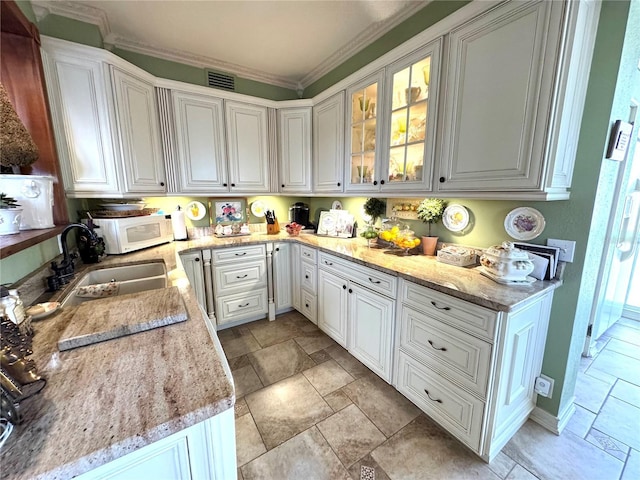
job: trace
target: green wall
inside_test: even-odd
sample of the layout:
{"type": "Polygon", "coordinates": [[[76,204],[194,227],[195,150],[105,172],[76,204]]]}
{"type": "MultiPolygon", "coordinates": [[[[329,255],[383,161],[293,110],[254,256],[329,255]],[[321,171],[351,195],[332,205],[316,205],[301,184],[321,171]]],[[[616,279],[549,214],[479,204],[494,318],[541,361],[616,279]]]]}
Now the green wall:
{"type": "Polygon", "coordinates": [[[0,260],[0,284],[11,284],[16,282],[47,263],[60,254],[60,250],[58,244],[58,237],[54,237],[24,250],[20,252],[0,260]]]}
{"type": "Polygon", "coordinates": [[[103,48],[103,39],[99,29],[96,25],[90,24],[80,21],[56,15],[50,14],[37,23],[40,34],[70,41],[98,48],[103,48]]]}

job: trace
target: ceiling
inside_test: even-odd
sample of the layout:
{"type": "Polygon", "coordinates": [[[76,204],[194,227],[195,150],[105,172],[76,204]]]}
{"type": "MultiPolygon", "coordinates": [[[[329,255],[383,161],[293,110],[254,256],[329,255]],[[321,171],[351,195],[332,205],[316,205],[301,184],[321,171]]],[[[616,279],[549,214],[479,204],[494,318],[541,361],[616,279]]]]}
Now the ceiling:
{"type": "Polygon", "coordinates": [[[262,82],[298,90],[306,87],[425,6],[431,0],[360,0],[354,1],[332,0],[226,0],[168,0],[144,1],[101,0],[91,1],[33,0],[32,5],[39,21],[51,13],[98,25],[106,45],[200,67],[206,67],[262,82]]]}

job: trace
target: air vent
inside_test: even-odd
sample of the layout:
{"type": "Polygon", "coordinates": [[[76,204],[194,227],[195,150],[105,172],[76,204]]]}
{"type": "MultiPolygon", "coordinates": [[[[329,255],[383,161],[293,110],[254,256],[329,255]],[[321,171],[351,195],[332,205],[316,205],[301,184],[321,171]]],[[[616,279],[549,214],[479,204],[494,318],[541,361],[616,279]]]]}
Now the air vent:
{"type": "Polygon", "coordinates": [[[235,77],[231,75],[217,72],[209,70],[207,70],[207,85],[210,87],[228,90],[235,91],[235,77]]]}

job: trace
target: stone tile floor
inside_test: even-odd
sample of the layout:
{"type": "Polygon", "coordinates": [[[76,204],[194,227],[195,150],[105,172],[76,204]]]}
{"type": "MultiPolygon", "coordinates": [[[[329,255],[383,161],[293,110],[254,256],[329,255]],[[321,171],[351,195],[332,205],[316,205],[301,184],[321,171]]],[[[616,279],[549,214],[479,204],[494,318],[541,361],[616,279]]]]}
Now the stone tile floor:
{"type": "Polygon", "coordinates": [[[236,430],[238,478],[244,480],[334,480],[465,479],[469,478],[514,480],[553,479],[626,480],[640,478],[640,323],[623,319],[611,328],[599,342],[600,350],[594,358],[583,358],[576,388],[576,412],[562,435],[556,436],[533,422],[528,421],[490,465],[486,464],[433,422],[416,407],[297,312],[280,315],[274,323],[263,320],[218,332],[233,373],[237,391],[236,430]]]}

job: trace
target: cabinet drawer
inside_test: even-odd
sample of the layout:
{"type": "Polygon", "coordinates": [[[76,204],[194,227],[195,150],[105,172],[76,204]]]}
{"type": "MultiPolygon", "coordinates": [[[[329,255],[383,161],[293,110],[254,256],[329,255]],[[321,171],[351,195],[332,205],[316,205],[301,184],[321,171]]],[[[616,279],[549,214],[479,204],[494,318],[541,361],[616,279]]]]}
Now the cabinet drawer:
{"type": "Polygon", "coordinates": [[[360,265],[322,252],[320,252],[318,261],[320,267],[326,270],[331,271],[354,282],[366,287],[371,290],[391,298],[395,298],[397,293],[397,277],[366,267],[360,265]]]}
{"type": "Polygon", "coordinates": [[[403,306],[401,314],[401,329],[400,348],[428,365],[434,370],[486,398],[491,358],[491,344],[415,310],[409,307],[403,306]]]}
{"type": "Polygon", "coordinates": [[[217,323],[221,325],[251,317],[258,317],[262,314],[266,314],[268,310],[267,293],[266,287],[247,293],[240,293],[231,295],[221,296],[216,299],[216,303],[217,309],[216,313],[217,323]]]}
{"type": "Polygon", "coordinates": [[[313,248],[302,245],[300,247],[300,254],[302,259],[311,262],[315,265],[317,262],[317,250],[313,248]]]}
{"type": "Polygon", "coordinates": [[[302,261],[300,265],[300,283],[302,288],[313,294],[317,294],[317,268],[315,264],[311,264],[306,261],[302,261]]]}
{"type": "Polygon", "coordinates": [[[214,267],[215,283],[215,292],[219,295],[226,295],[235,291],[249,291],[254,288],[266,285],[267,278],[266,271],[266,263],[264,259],[251,261],[242,261],[237,263],[214,267]]]}
{"type": "Polygon", "coordinates": [[[398,390],[453,435],[479,454],[480,442],[484,403],[441,377],[413,359],[400,352],[397,386],[398,390]]]}
{"type": "Polygon", "coordinates": [[[413,283],[405,281],[402,288],[401,301],[405,304],[413,307],[439,320],[480,336],[492,342],[494,341],[495,328],[499,313],[477,305],[470,303],[413,283]]]}
{"type": "Polygon", "coordinates": [[[317,296],[305,290],[302,290],[301,297],[301,313],[311,321],[312,323],[317,324],[317,296]]]}
{"type": "Polygon", "coordinates": [[[212,263],[217,265],[225,263],[236,262],[239,260],[244,260],[262,258],[266,258],[266,250],[265,245],[252,245],[252,246],[228,248],[214,249],[212,253],[212,263]]]}

